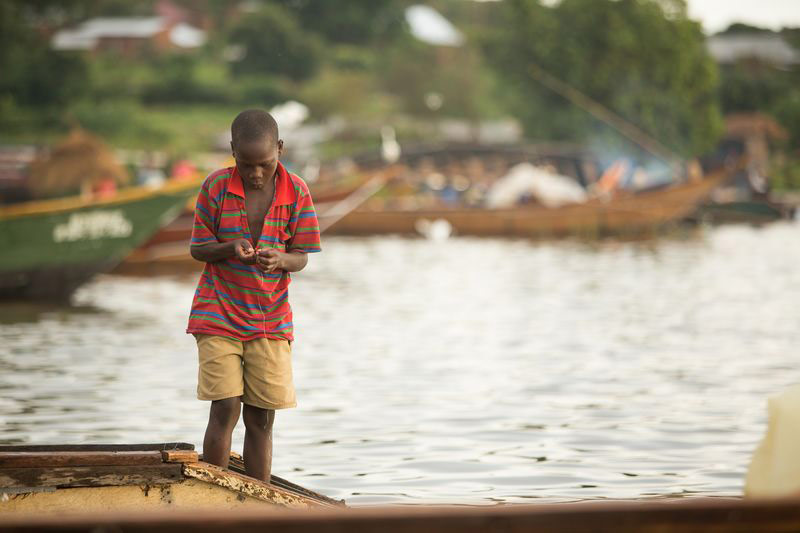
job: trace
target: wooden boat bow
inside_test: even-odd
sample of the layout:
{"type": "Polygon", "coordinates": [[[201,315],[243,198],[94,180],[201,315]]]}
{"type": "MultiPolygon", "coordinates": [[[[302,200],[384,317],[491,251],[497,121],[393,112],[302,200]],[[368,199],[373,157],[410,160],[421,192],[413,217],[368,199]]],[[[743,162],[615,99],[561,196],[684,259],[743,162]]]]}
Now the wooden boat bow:
{"type": "Polygon", "coordinates": [[[66,445],[0,446],[0,513],[33,512],[116,510],[144,507],[232,508],[263,505],[296,509],[344,507],[344,502],[331,499],[277,477],[270,484],[245,475],[240,455],[232,455],[232,469],[226,470],[201,460],[193,445],[184,442],[134,445],[66,445]]]}

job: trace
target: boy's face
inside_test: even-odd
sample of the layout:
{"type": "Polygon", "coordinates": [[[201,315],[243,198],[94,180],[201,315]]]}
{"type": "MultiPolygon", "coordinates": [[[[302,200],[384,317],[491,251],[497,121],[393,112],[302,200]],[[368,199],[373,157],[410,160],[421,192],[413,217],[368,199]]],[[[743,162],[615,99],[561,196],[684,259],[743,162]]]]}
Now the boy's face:
{"type": "Polygon", "coordinates": [[[238,171],[246,188],[255,189],[262,189],[275,174],[280,156],[283,148],[283,141],[278,139],[277,143],[271,139],[260,139],[236,145],[231,141],[231,146],[238,171]]]}

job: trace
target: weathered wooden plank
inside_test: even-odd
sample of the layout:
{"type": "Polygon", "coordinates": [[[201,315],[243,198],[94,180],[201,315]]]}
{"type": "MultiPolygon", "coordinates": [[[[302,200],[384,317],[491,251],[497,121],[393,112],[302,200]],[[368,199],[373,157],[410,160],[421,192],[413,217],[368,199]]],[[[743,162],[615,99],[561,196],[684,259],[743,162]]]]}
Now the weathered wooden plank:
{"type": "Polygon", "coordinates": [[[31,487],[42,487],[46,486],[63,487],[107,486],[112,485],[149,484],[159,484],[170,483],[183,479],[181,468],[180,464],[162,464],[156,465],[132,466],[88,466],[44,468],[10,468],[0,470],[0,489],[24,486],[31,487]]]}
{"type": "MultiPolygon", "coordinates": [[[[346,506],[345,500],[337,500],[307,489],[275,475],[271,475],[270,484],[280,488],[320,502],[336,506],[346,506]]],[[[229,462],[228,468],[235,472],[246,475],[243,457],[235,452],[231,452],[229,462]]]]}
{"type": "Polygon", "coordinates": [[[197,462],[199,457],[197,452],[192,450],[170,450],[161,452],[161,459],[165,462],[174,463],[197,462]]]}
{"type": "Polygon", "coordinates": [[[64,444],[42,445],[0,445],[0,452],[43,452],[66,451],[151,451],[174,450],[194,450],[195,448],[193,444],[181,442],[171,442],[167,443],[124,444],[64,444]]]}
{"type": "Polygon", "coordinates": [[[136,465],[156,465],[162,463],[162,452],[154,451],[114,451],[110,452],[72,451],[40,452],[12,452],[0,451],[0,469],[11,468],[51,467],[74,466],[113,466],[136,465]]]}
{"type": "Polygon", "coordinates": [[[340,507],[347,507],[346,500],[338,500],[324,495],[298,485],[278,476],[271,475],[270,484],[285,490],[325,504],[340,507]]]}
{"type": "Polygon", "coordinates": [[[183,463],[183,475],[219,486],[235,492],[280,506],[297,508],[326,507],[330,505],[274,486],[254,478],[224,469],[205,462],[183,463]]]}

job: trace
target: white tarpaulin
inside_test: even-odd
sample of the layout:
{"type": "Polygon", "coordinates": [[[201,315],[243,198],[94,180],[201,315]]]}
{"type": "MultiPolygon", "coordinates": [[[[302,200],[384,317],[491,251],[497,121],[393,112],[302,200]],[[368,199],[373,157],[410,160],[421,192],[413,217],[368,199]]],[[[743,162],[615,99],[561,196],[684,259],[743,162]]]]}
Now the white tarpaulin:
{"type": "Polygon", "coordinates": [[[542,168],[536,167],[529,163],[521,163],[511,168],[506,175],[497,180],[487,194],[487,207],[492,208],[514,207],[523,197],[530,196],[546,207],[554,208],[569,204],[581,203],[587,201],[587,193],[575,180],[569,177],[556,174],[542,168]]]}

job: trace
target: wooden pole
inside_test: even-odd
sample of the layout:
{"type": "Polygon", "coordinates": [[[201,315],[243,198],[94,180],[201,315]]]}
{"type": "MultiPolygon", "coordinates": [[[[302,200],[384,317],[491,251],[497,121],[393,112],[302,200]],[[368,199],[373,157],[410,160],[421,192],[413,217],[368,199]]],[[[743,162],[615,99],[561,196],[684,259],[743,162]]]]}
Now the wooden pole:
{"type": "Polygon", "coordinates": [[[612,127],[622,135],[653,155],[664,161],[671,167],[675,168],[679,166],[682,158],[674,152],[633,124],[621,117],[598,102],[547,72],[536,64],[530,64],[530,72],[536,80],[549,89],[565,98],[604,123],[612,127]]]}

